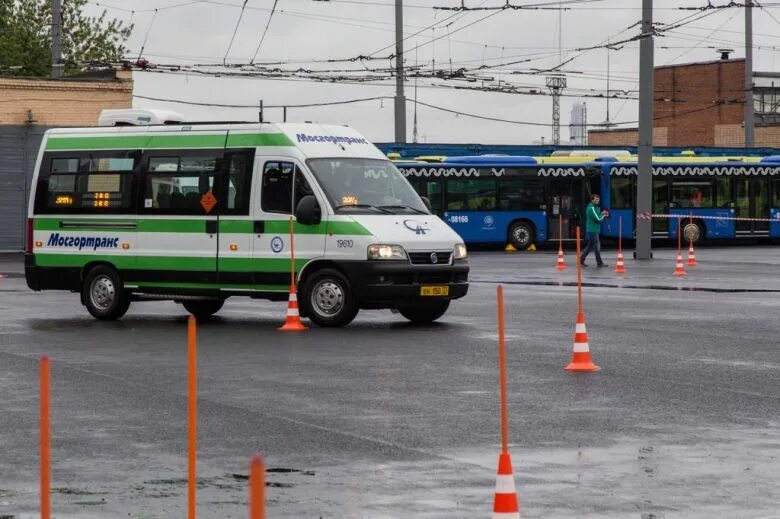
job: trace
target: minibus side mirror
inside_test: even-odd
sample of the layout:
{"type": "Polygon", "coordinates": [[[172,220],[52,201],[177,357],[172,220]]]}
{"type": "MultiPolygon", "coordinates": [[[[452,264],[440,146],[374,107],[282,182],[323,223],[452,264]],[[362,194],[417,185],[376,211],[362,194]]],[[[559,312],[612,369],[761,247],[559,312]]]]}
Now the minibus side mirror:
{"type": "Polygon", "coordinates": [[[421,199],[423,202],[425,206],[430,213],[433,213],[432,206],[430,199],[428,197],[422,196],[421,199]]]}
{"type": "Polygon", "coordinates": [[[311,195],[307,195],[300,200],[296,208],[295,215],[298,222],[304,225],[315,225],[321,223],[321,209],[315,197],[311,195]]]}

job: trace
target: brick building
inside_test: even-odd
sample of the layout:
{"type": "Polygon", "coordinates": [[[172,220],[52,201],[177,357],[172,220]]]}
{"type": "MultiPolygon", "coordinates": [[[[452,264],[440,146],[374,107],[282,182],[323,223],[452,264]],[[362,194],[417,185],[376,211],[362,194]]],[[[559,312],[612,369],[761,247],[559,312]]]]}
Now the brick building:
{"type": "Polygon", "coordinates": [[[24,249],[24,238],[27,198],[40,142],[45,131],[52,127],[75,126],[95,126],[101,109],[131,107],[133,85],[130,73],[111,71],[87,77],[55,80],[39,78],[0,77],[0,223],[0,251],[15,251],[24,249]]]}
{"type": "MultiPolygon", "coordinates": [[[[654,72],[654,146],[744,146],[744,83],[745,59],[723,59],[717,61],[657,67],[654,72]]],[[[780,147],[780,130],[777,100],[779,89],[772,84],[766,84],[766,79],[773,78],[774,73],[754,73],[755,119],[755,145],[761,147],[780,147]]],[[[621,145],[637,145],[638,133],[636,128],[589,130],[589,143],[594,146],[621,145]]]]}

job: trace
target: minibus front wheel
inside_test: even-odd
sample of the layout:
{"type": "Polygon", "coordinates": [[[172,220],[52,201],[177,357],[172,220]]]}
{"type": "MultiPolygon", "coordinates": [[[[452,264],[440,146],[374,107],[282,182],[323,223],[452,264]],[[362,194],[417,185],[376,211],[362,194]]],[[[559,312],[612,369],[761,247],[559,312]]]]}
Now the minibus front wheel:
{"type": "Polygon", "coordinates": [[[82,290],[82,300],[90,314],[94,317],[101,320],[115,320],[121,318],[127,311],[131,302],[130,294],[124,290],[123,283],[118,273],[111,267],[104,265],[100,265],[91,269],[85,278],[82,290]]]}
{"type": "Polygon", "coordinates": [[[417,303],[399,307],[398,310],[401,315],[413,323],[418,324],[428,324],[433,322],[442,317],[446,312],[450,305],[450,300],[440,300],[417,303]]]}
{"type": "Polygon", "coordinates": [[[357,315],[359,308],[349,280],[339,271],[331,268],[323,268],[306,277],[302,293],[302,297],[299,302],[303,314],[317,325],[325,327],[340,327],[349,324],[357,315]]]}

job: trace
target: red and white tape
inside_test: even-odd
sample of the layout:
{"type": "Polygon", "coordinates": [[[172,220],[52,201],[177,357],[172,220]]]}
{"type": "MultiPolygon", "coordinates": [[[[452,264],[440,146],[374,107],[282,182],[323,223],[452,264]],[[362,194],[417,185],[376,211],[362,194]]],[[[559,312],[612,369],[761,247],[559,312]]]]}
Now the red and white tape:
{"type": "Polygon", "coordinates": [[[695,215],[695,216],[679,214],[661,214],[639,213],[637,215],[637,220],[649,220],[653,218],[679,219],[688,220],[692,218],[699,220],[716,220],[739,221],[775,222],[780,223],[780,212],[778,212],[776,218],[753,218],[739,217],[717,216],[709,216],[695,215]]]}

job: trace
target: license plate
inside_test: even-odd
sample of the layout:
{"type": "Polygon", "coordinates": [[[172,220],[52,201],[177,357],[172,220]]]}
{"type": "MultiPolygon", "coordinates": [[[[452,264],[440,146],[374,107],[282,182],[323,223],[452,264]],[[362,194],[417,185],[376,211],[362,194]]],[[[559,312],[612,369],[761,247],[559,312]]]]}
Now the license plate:
{"type": "Polygon", "coordinates": [[[434,297],[439,296],[449,296],[449,286],[422,286],[420,290],[420,296],[432,296],[434,297]]]}

